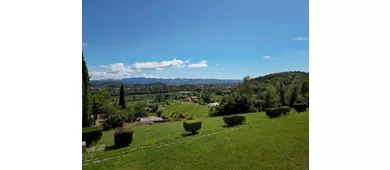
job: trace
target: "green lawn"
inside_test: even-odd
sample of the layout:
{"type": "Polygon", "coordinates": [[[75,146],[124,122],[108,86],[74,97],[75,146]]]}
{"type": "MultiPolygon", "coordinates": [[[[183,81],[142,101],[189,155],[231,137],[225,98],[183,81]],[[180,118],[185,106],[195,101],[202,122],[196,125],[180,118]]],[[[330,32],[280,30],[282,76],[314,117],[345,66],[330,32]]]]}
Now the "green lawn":
{"type": "Polygon", "coordinates": [[[185,114],[190,117],[204,117],[208,116],[209,112],[209,111],[208,107],[204,105],[200,105],[196,103],[188,103],[182,102],[184,103],[176,103],[164,106],[162,109],[163,116],[164,115],[169,117],[174,112],[179,112],[185,114]]]}
{"type": "MultiPolygon", "coordinates": [[[[133,127],[134,133],[134,140],[130,147],[102,152],[97,152],[93,154],[94,160],[100,160],[109,158],[113,159],[90,164],[83,166],[83,169],[300,169],[308,169],[309,161],[309,111],[301,113],[292,112],[288,115],[273,119],[269,119],[263,112],[259,113],[244,114],[247,120],[246,124],[232,128],[223,127],[223,122],[222,117],[202,118],[203,124],[199,134],[185,137],[179,134],[185,133],[181,122],[168,123],[133,127]],[[166,141],[169,145],[161,147],[153,147],[153,144],[160,144],[166,141]],[[146,146],[146,148],[139,149],[140,146],[146,146]],[[133,152],[131,148],[139,148],[133,152]],[[212,132],[223,132],[216,134],[212,132]],[[121,156],[116,158],[112,156],[121,156]],[[122,154],[125,152],[129,154],[122,154]]],[[[113,131],[105,132],[100,143],[113,144],[113,131]]],[[[83,154],[83,162],[85,158],[89,154],[83,154]]]]}

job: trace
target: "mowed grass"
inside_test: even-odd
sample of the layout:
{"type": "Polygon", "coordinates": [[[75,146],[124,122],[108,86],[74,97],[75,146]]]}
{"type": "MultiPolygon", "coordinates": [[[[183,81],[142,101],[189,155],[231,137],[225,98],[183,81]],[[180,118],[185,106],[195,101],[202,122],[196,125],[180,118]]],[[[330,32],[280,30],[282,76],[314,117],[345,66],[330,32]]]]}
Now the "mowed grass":
{"type": "Polygon", "coordinates": [[[309,113],[308,112],[298,113],[294,112],[289,115],[274,119],[267,118],[264,113],[258,113],[244,114],[247,120],[247,124],[232,128],[223,127],[223,122],[222,117],[202,118],[203,124],[199,134],[194,136],[185,137],[175,135],[184,132],[181,122],[136,127],[140,129],[134,129],[134,142],[127,148],[110,151],[95,153],[95,157],[105,158],[121,153],[121,151],[134,147],[133,144],[138,145],[144,142],[155,139],[158,140],[167,139],[166,136],[186,138],[180,142],[158,148],[157,147],[144,149],[133,151],[126,155],[97,163],[85,165],[83,169],[156,169],[300,169],[308,169],[309,161],[309,113]],[[157,131],[154,134],[161,134],[154,137],[142,134],[147,130],[157,131]],[[197,136],[211,132],[212,131],[226,131],[222,133],[207,135],[198,138],[197,136]],[[143,139],[151,137],[146,141],[143,139]]]}
{"type": "MultiPolygon", "coordinates": [[[[151,125],[146,125],[130,127],[134,132],[133,137],[133,141],[130,147],[146,146],[158,143],[165,142],[177,139],[182,138],[184,134],[187,134],[184,129],[182,121],[178,121],[174,122],[170,122],[151,125]]],[[[225,124],[222,117],[205,117],[201,118],[202,122],[202,128],[197,132],[202,133],[210,133],[224,130],[226,129],[224,126],[225,124]]],[[[102,139],[95,145],[103,145],[110,146],[114,145],[114,130],[113,130],[103,132],[102,139]]],[[[244,114],[247,120],[246,124],[247,123],[252,123],[269,120],[265,115],[264,111],[260,113],[254,113],[244,114]]]]}
{"type": "Polygon", "coordinates": [[[162,114],[168,117],[170,117],[171,116],[173,112],[177,112],[181,113],[186,114],[187,117],[207,117],[209,113],[209,110],[207,106],[205,105],[200,105],[196,103],[189,103],[183,102],[181,103],[176,103],[164,106],[162,109],[162,114]]]}

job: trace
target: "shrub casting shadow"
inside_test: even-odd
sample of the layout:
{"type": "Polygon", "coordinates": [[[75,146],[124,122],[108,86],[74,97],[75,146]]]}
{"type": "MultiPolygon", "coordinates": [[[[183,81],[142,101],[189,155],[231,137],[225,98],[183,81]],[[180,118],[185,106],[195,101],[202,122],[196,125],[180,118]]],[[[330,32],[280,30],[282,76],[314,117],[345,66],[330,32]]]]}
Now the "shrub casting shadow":
{"type": "Polygon", "coordinates": [[[128,147],[131,145],[124,147],[118,147],[114,145],[109,146],[105,147],[105,151],[107,151],[119,149],[128,147]]]}
{"type": "Polygon", "coordinates": [[[222,125],[222,127],[227,128],[236,127],[237,126],[244,125],[247,123],[239,123],[241,124],[231,125],[226,125],[228,124],[222,125]]]}
{"type": "Polygon", "coordinates": [[[112,145],[110,146],[105,147],[105,151],[115,150],[116,149],[120,149],[114,145],[112,145]]]}
{"type": "Polygon", "coordinates": [[[280,116],[266,116],[270,119],[280,118],[282,116],[278,115],[280,116]]]}
{"type": "Polygon", "coordinates": [[[186,137],[195,135],[199,134],[199,132],[195,132],[195,134],[191,133],[182,133],[181,136],[186,137]]]}

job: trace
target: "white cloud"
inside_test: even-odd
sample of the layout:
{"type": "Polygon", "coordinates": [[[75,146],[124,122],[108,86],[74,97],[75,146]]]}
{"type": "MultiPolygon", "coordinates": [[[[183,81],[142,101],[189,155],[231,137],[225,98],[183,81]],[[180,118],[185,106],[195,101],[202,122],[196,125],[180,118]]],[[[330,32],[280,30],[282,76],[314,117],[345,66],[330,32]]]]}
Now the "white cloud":
{"type": "Polygon", "coordinates": [[[272,57],[270,56],[265,56],[261,59],[270,59],[272,57]]]}
{"type": "Polygon", "coordinates": [[[217,68],[220,64],[216,64],[217,68]]]}
{"type": "Polygon", "coordinates": [[[87,43],[82,43],[82,46],[87,46],[89,44],[87,43]]]}
{"type": "Polygon", "coordinates": [[[91,80],[108,79],[121,79],[130,77],[130,73],[110,73],[102,71],[91,71],[93,72],[89,72],[89,76],[91,76],[91,80]]]}
{"type": "Polygon", "coordinates": [[[306,37],[295,37],[293,38],[291,39],[293,40],[302,41],[306,41],[309,39],[306,37]]]}
{"type": "Polygon", "coordinates": [[[121,79],[130,77],[132,72],[134,72],[134,70],[132,70],[128,67],[123,64],[125,63],[116,63],[112,64],[106,65],[101,65],[99,66],[105,70],[103,71],[93,71],[89,72],[90,75],[92,80],[105,79],[121,79]]]}
{"type": "Polygon", "coordinates": [[[100,67],[108,69],[108,73],[129,73],[134,72],[131,68],[124,65],[124,63],[114,63],[116,64],[102,65],[100,67]]]}
{"type": "Polygon", "coordinates": [[[191,62],[189,60],[185,60],[184,63],[186,63],[191,62]]]}
{"type": "Polygon", "coordinates": [[[185,67],[184,63],[189,62],[189,60],[184,61],[180,60],[174,59],[169,61],[155,62],[139,62],[135,63],[132,65],[126,65],[123,63],[117,63],[105,65],[100,65],[100,66],[103,70],[100,71],[90,70],[90,75],[92,80],[103,79],[121,79],[130,77],[131,73],[135,72],[139,72],[142,70],[164,70],[165,68],[174,67],[181,68],[185,67]]]}
{"type": "Polygon", "coordinates": [[[138,62],[132,65],[131,68],[138,71],[143,70],[161,70],[165,68],[174,67],[179,67],[179,68],[183,67],[183,63],[185,63],[181,60],[178,60],[174,59],[170,61],[154,62],[148,62],[138,63],[138,62]]]}
{"type": "Polygon", "coordinates": [[[189,68],[196,68],[207,67],[208,65],[207,66],[207,61],[203,60],[205,61],[202,61],[198,63],[188,65],[189,68]]]}
{"type": "Polygon", "coordinates": [[[144,73],[141,75],[146,78],[159,78],[156,76],[152,75],[148,75],[144,73]]]}

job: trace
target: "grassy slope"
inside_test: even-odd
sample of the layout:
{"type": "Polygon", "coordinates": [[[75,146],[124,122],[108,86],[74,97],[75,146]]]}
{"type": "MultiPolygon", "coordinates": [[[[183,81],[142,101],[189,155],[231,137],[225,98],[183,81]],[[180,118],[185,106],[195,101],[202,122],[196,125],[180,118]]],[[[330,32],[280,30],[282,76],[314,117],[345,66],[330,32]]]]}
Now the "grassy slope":
{"type": "MultiPolygon", "coordinates": [[[[135,129],[135,142],[128,148],[131,148],[143,139],[148,138],[143,133],[147,132],[151,133],[155,133],[156,136],[151,135],[149,139],[162,140],[163,136],[187,138],[183,142],[166,146],[166,147],[146,149],[132,152],[125,156],[94,164],[83,166],[83,169],[186,169],[308,169],[309,134],[308,117],[308,112],[302,113],[294,113],[271,121],[262,113],[244,114],[247,118],[247,123],[239,128],[233,128],[234,130],[199,138],[196,138],[198,135],[187,137],[177,136],[184,131],[181,122],[148,126],[141,126],[135,129]]],[[[220,131],[225,130],[221,117],[204,118],[202,128],[199,135],[204,134],[210,131],[220,131]]],[[[102,152],[101,156],[105,157],[120,150],[102,152]]]]}
{"type": "Polygon", "coordinates": [[[178,112],[183,113],[191,117],[204,117],[208,116],[209,111],[208,107],[204,105],[200,105],[195,103],[175,103],[166,106],[165,105],[162,112],[163,114],[164,115],[169,117],[174,112],[178,112]]]}

